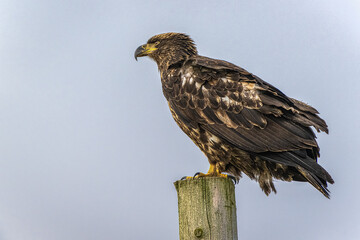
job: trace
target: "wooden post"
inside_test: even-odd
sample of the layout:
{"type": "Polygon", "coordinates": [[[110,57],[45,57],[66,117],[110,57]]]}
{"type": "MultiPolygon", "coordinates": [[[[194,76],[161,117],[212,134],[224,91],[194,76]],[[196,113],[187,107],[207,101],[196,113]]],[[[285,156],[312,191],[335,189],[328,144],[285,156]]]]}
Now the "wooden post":
{"type": "Polygon", "coordinates": [[[186,180],[179,180],[174,183],[178,194],[179,229],[180,240],[237,240],[237,220],[236,215],[235,188],[233,181],[229,178],[213,177],[204,177],[206,178],[201,178],[186,180]]]}

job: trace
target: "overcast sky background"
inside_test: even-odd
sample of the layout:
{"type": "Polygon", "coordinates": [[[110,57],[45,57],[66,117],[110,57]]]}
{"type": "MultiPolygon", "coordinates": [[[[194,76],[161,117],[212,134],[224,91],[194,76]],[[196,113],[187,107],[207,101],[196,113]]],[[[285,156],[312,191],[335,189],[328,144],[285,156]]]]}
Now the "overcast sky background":
{"type": "Polygon", "coordinates": [[[239,239],[254,240],[262,239],[293,240],[311,239],[346,240],[360,239],[359,147],[360,123],[360,1],[329,0],[229,1],[172,1],[66,0],[60,1],[38,0],[0,0],[0,240],[87,240],[138,239],[161,240],[178,239],[177,197],[173,182],[184,176],[209,169],[207,159],[173,121],[162,93],[158,70],[155,63],[145,57],[135,61],[133,55],[135,49],[155,34],[172,31],[188,33],[195,40],[200,54],[233,62],[276,86],[288,95],[308,103],[317,108],[330,127],[330,134],[318,134],[321,150],[320,164],[330,172],[336,183],[329,187],[333,196],[330,201],[309,184],[276,182],[278,193],[266,197],[257,184],[245,176],[236,187],[239,239]]]}

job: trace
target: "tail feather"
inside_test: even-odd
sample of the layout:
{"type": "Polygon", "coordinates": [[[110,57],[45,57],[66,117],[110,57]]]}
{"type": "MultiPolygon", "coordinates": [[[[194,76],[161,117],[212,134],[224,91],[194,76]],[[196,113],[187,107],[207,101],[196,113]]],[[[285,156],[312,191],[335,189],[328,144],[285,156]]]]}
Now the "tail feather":
{"type": "Polygon", "coordinates": [[[329,199],[330,199],[330,192],[327,188],[327,184],[326,181],[322,181],[314,174],[305,170],[304,168],[298,166],[297,169],[307,180],[310,184],[311,184],[318,190],[326,197],[329,199]]]}
{"type": "Polygon", "coordinates": [[[298,151],[279,152],[281,153],[270,152],[259,154],[259,156],[265,160],[281,164],[295,168],[306,180],[322,193],[325,197],[330,198],[330,192],[327,188],[327,182],[333,184],[334,181],[328,172],[322,167],[317,163],[315,159],[313,159],[307,155],[305,150],[296,150],[298,151]]]}

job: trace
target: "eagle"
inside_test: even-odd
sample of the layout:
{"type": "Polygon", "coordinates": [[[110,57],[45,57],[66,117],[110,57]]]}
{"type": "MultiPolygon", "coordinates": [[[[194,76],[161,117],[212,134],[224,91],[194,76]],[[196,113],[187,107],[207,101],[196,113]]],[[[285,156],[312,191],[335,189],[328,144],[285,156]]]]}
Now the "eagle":
{"type": "Polygon", "coordinates": [[[316,162],[320,155],[315,133],[311,128],[328,133],[328,127],[325,121],[318,116],[319,112],[314,108],[298,100],[289,97],[275,87],[248,71],[227,61],[215,59],[199,55],[195,43],[187,34],[170,32],[153,36],[145,44],[138,47],[135,52],[135,58],[147,56],[156,62],[160,73],[163,93],[168,103],[172,115],[176,123],[193,142],[198,146],[208,159],[210,166],[207,174],[200,173],[195,177],[228,177],[227,173],[239,180],[244,172],[250,179],[256,180],[266,195],[276,191],[273,180],[309,182],[326,197],[330,198],[330,192],[327,187],[327,183],[333,184],[334,180],[326,170],[316,162]]]}

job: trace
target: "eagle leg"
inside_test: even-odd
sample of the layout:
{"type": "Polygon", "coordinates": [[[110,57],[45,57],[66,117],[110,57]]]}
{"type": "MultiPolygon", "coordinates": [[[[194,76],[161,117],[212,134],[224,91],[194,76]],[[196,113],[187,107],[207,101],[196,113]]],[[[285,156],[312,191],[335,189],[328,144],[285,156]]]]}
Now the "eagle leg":
{"type": "Polygon", "coordinates": [[[229,178],[233,180],[235,184],[237,182],[236,178],[230,175],[224,174],[222,174],[220,170],[216,167],[216,164],[210,164],[210,166],[208,171],[206,174],[199,172],[198,172],[192,177],[186,176],[188,177],[184,177],[180,180],[185,180],[198,178],[207,177],[216,177],[229,178]]]}
{"type": "Polygon", "coordinates": [[[205,177],[221,177],[226,178],[229,176],[225,174],[222,174],[216,166],[216,164],[210,164],[210,166],[208,172],[206,174],[199,172],[194,175],[194,178],[205,177]]]}

